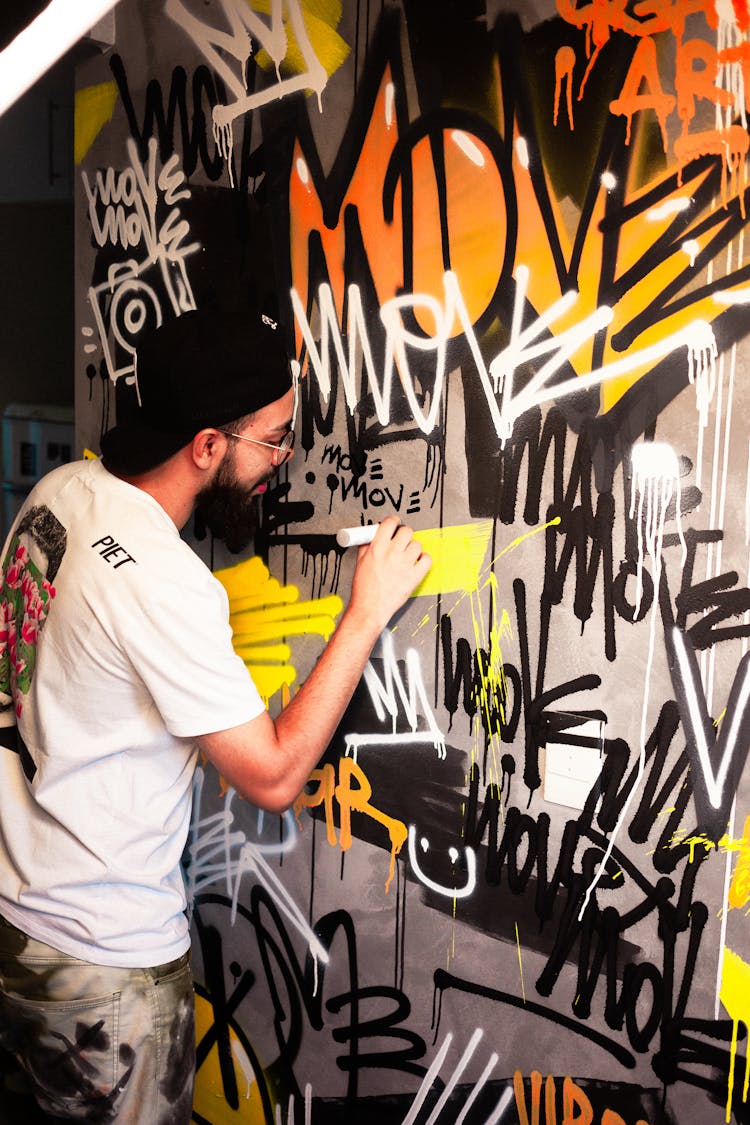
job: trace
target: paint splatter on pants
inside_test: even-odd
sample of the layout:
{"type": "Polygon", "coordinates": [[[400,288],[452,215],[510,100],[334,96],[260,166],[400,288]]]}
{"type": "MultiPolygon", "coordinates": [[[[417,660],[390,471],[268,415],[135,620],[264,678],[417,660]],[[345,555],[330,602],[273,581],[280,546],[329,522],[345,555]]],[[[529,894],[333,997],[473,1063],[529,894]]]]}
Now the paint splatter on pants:
{"type": "Polygon", "coordinates": [[[57,1119],[126,1125],[188,1125],[191,1115],[195,1057],[194,1000],[189,954],[165,965],[143,969],[125,969],[94,965],[64,954],[24,934],[0,917],[0,1046],[18,1058],[31,1082],[34,1097],[43,1110],[57,1119]]]}

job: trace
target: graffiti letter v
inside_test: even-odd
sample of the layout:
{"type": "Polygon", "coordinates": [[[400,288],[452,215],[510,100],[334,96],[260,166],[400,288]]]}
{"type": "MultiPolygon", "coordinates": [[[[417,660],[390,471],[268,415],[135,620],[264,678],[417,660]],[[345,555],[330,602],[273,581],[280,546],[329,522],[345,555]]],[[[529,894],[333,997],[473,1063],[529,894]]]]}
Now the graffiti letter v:
{"type": "Polygon", "coordinates": [[[675,626],[667,626],[665,634],[671,677],[686,738],[686,746],[690,758],[694,794],[699,826],[716,843],[726,829],[729,811],[750,747],[750,652],[739,662],[719,733],[709,715],[695,651],[689,638],[675,626]]]}

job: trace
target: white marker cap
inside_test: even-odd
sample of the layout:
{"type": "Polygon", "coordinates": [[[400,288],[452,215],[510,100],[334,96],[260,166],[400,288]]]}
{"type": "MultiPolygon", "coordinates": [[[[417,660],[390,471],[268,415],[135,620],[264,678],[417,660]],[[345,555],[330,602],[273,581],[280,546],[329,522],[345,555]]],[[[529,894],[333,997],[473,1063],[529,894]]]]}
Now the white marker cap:
{"type": "Polygon", "coordinates": [[[339,545],[344,548],[363,545],[370,543],[373,539],[380,525],[378,524],[372,524],[364,526],[358,526],[340,529],[336,536],[336,540],[339,545]]]}

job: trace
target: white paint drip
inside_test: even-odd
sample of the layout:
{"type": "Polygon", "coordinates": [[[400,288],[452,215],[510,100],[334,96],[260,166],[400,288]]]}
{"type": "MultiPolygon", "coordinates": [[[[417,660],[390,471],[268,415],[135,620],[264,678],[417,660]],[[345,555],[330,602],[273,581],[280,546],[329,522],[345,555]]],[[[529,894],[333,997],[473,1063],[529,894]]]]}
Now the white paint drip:
{"type": "Polygon", "coordinates": [[[691,239],[687,239],[681,245],[681,250],[686,254],[690,261],[691,268],[695,266],[696,259],[700,250],[700,244],[697,240],[691,239]]]}
{"type": "MultiPolygon", "coordinates": [[[[723,352],[719,359],[713,441],[713,449],[710,496],[709,527],[714,528],[718,526],[718,515],[720,504],[720,477],[722,422],[724,415],[724,383],[725,357],[723,352]]],[[[700,656],[701,677],[707,699],[711,707],[713,694],[712,667],[709,650],[703,649],[700,656]]],[[[718,574],[716,544],[710,542],[707,547],[705,574],[707,580],[718,574]]]]}
{"type": "Polygon", "coordinates": [[[613,851],[616,840],[627,818],[631,804],[639,790],[645,770],[649,694],[655,646],[664,529],[668,507],[674,495],[679,536],[682,544],[682,565],[688,555],[681,524],[681,494],[678,458],[672,447],[664,443],[644,442],[633,447],[630,519],[636,516],[638,540],[637,586],[635,616],[639,613],[642,593],[642,581],[644,546],[651,560],[652,583],[655,593],[650,611],[648,652],[644,677],[644,689],[641,719],[638,765],[634,782],[622,808],[594,877],[587,888],[578,918],[582,919],[592,894],[602,877],[613,851]]]}
{"type": "Polygon", "coordinates": [[[674,495],[676,500],[676,516],[679,535],[683,550],[682,557],[683,564],[688,555],[681,522],[681,491],[678,459],[672,447],[665,443],[643,442],[634,446],[632,453],[632,473],[630,519],[636,518],[638,541],[638,558],[636,578],[635,619],[639,614],[642,595],[642,579],[644,560],[644,548],[652,560],[654,584],[656,590],[661,568],[662,543],[667,510],[674,495]]]}
{"type": "MultiPolygon", "coordinates": [[[[747,126],[745,107],[745,92],[742,62],[738,58],[736,61],[720,62],[715,80],[717,88],[729,91],[733,100],[732,105],[722,108],[717,101],[715,113],[717,130],[728,129],[737,117],[745,130],[747,126]]],[[[717,53],[721,59],[723,53],[742,47],[745,42],[744,36],[738,26],[732,0],[714,0],[715,8],[718,19],[717,36],[717,53]]]]}
{"type": "Polygon", "coordinates": [[[713,331],[706,321],[695,321],[691,327],[691,333],[687,342],[688,350],[688,377],[696,392],[696,405],[698,410],[701,426],[706,427],[708,420],[708,412],[716,389],[716,362],[718,350],[713,331]]]}
{"type": "Polygon", "coordinates": [[[303,157],[298,157],[295,164],[295,169],[298,177],[304,186],[309,186],[310,182],[310,176],[309,169],[306,162],[303,157]]]}
{"type": "Polygon", "coordinates": [[[220,154],[225,161],[228,170],[230,181],[230,185],[234,187],[232,156],[233,152],[233,130],[231,121],[220,123],[214,115],[212,127],[214,139],[220,154]]]}
{"type": "Polygon", "coordinates": [[[230,1041],[230,1047],[233,1058],[239,1067],[245,1080],[245,1099],[249,1100],[251,1096],[253,1086],[255,1083],[255,1075],[252,1063],[239,1040],[233,1036],[230,1041]]]}

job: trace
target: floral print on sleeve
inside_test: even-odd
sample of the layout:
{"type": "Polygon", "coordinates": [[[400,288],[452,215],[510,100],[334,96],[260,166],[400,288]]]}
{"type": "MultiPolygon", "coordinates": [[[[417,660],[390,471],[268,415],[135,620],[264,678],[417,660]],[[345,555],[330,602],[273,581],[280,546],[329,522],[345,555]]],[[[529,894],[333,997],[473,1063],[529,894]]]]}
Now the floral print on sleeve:
{"type": "Polygon", "coordinates": [[[39,636],[56,593],[55,588],[42,573],[31,557],[27,548],[16,535],[12,540],[4,561],[0,581],[0,694],[13,699],[16,715],[20,717],[23,709],[23,697],[28,694],[34,673],[39,636]]]}

